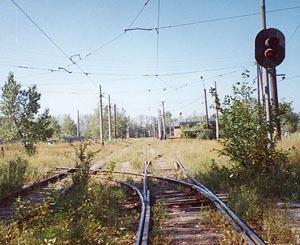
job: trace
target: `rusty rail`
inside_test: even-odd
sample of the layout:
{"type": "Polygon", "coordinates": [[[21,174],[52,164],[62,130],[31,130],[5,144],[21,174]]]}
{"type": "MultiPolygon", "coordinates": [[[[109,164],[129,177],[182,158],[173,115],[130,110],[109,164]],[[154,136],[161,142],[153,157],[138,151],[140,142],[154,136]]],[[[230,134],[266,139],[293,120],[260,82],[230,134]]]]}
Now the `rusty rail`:
{"type": "Polygon", "coordinates": [[[198,187],[200,191],[204,194],[212,201],[222,214],[226,215],[226,216],[231,222],[237,230],[243,237],[246,242],[251,245],[253,244],[256,245],[261,245],[265,244],[265,242],[255,234],[255,232],[251,229],[240,219],[236,216],[234,212],[215,195],[208,189],[194,178],[190,175],[188,173],[185,169],[181,162],[176,158],[175,164],[179,167],[184,174],[198,187]]]}

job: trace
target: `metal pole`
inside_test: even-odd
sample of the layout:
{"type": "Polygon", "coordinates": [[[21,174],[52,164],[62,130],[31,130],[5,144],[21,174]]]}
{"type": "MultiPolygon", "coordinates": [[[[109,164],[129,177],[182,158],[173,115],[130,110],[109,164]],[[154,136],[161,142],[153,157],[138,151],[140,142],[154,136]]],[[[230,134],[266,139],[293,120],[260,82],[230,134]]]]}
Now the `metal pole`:
{"type": "Polygon", "coordinates": [[[108,123],[109,137],[109,141],[112,141],[112,132],[111,117],[111,108],[110,99],[110,95],[108,95],[108,123]]]}
{"type": "Polygon", "coordinates": [[[162,140],[162,136],[161,123],[161,112],[159,108],[158,110],[158,135],[160,140],[162,140]]]}
{"type": "Polygon", "coordinates": [[[156,124],[155,117],[153,117],[153,128],[154,138],[156,138],[156,124]]]}
{"type": "Polygon", "coordinates": [[[266,112],[265,99],[264,90],[263,79],[263,75],[262,68],[263,67],[259,66],[260,78],[260,83],[261,89],[262,93],[261,91],[262,96],[263,110],[264,114],[266,112]]]}
{"type": "Polygon", "coordinates": [[[99,85],[99,94],[100,98],[99,107],[99,111],[100,127],[100,141],[103,146],[104,144],[103,128],[103,111],[102,100],[102,96],[101,85],[99,85]]]}
{"type": "Polygon", "coordinates": [[[216,139],[219,139],[219,121],[218,110],[217,95],[217,89],[216,80],[215,82],[215,98],[216,114],[216,139]]]}
{"type": "MultiPolygon", "coordinates": [[[[264,86],[265,99],[266,113],[266,120],[268,125],[271,126],[271,110],[270,99],[270,95],[268,71],[265,67],[264,69],[264,73],[265,77],[264,86]]],[[[265,6],[265,0],[261,0],[261,13],[262,29],[266,29],[266,25],[265,6]]],[[[273,137],[272,132],[268,131],[268,136],[269,142],[271,147],[273,147],[273,137]]]]}
{"type": "Polygon", "coordinates": [[[259,109],[260,111],[260,105],[261,107],[260,102],[260,68],[258,63],[256,63],[257,67],[257,97],[259,109]]]}
{"type": "Polygon", "coordinates": [[[80,137],[80,125],[79,114],[79,110],[77,110],[77,137],[80,137]]]}
{"type": "Polygon", "coordinates": [[[204,87],[204,92],[205,102],[206,116],[206,120],[207,128],[209,128],[209,124],[208,113],[207,98],[206,94],[206,90],[204,87]]]}
{"type": "Polygon", "coordinates": [[[163,133],[163,139],[166,140],[166,132],[165,117],[165,112],[164,105],[164,101],[162,101],[162,115],[163,113],[162,118],[163,133]]]}
{"type": "Polygon", "coordinates": [[[116,118],[117,120],[117,115],[116,104],[114,104],[114,136],[116,140],[117,138],[117,126],[116,123],[117,125],[117,121],[116,118]]]}
{"type": "Polygon", "coordinates": [[[270,74],[271,93],[272,107],[272,108],[274,112],[276,128],[276,138],[279,140],[281,140],[281,130],[280,121],[278,117],[279,111],[278,96],[277,85],[276,72],[276,68],[270,68],[269,72],[270,74]]]}

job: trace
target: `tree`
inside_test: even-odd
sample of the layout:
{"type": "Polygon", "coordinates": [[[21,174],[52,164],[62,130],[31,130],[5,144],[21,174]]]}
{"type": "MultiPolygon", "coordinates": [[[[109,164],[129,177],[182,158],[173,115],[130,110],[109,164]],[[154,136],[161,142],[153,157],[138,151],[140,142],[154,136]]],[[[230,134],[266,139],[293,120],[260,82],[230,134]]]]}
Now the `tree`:
{"type": "Polygon", "coordinates": [[[292,133],[296,131],[297,131],[297,126],[299,121],[299,117],[298,114],[293,112],[293,107],[292,109],[291,103],[283,102],[282,101],[279,105],[279,107],[280,111],[284,111],[283,112],[280,118],[280,121],[282,129],[292,133]]]}
{"type": "Polygon", "coordinates": [[[53,137],[60,138],[61,136],[61,127],[59,123],[59,121],[55,116],[51,116],[50,118],[50,122],[48,128],[52,130],[53,132],[53,137]]]}
{"type": "Polygon", "coordinates": [[[77,131],[77,127],[74,121],[69,114],[66,114],[62,116],[61,133],[64,136],[76,136],[77,131]]]}
{"type": "Polygon", "coordinates": [[[37,92],[37,88],[35,84],[27,89],[21,89],[21,85],[15,81],[13,73],[9,73],[8,80],[2,88],[2,92],[0,104],[0,111],[2,115],[1,126],[1,131],[3,139],[10,142],[21,142],[24,146],[25,150],[29,155],[35,152],[34,144],[41,140],[42,142],[52,135],[52,130],[48,128],[50,121],[49,111],[47,108],[42,114],[38,114],[40,107],[39,101],[41,96],[41,94],[37,92]]]}
{"type": "MultiPolygon", "coordinates": [[[[275,194],[271,188],[276,186],[277,177],[281,175],[280,169],[287,161],[286,154],[280,150],[276,149],[276,140],[275,138],[273,147],[270,147],[270,143],[268,137],[268,132],[274,133],[274,129],[275,115],[272,115],[272,120],[271,125],[267,125],[263,112],[259,106],[256,99],[252,96],[254,91],[246,82],[233,86],[233,96],[226,96],[222,105],[219,105],[219,109],[222,115],[220,121],[222,138],[220,142],[224,146],[220,153],[229,157],[232,163],[232,167],[224,171],[225,167],[222,170],[230,175],[230,180],[239,185],[245,184],[250,186],[253,184],[262,190],[269,188],[269,191],[275,194]]],[[[213,166],[215,170],[218,167],[213,166]]]]}

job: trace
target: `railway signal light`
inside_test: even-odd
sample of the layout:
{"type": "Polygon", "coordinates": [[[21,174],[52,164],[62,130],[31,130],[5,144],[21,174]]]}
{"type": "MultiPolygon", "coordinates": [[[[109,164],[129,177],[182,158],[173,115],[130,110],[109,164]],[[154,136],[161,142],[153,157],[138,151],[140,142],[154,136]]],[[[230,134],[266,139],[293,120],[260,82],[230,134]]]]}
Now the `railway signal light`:
{"type": "Polygon", "coordinates": [[[285,57],[285,38],[282,32],[278,30],[273,28],[268,28],[270,29],[265,29],[259,32],[256,37],[255,42],[255,58],[257,62],[257,63],[266,68],[273,68],[281,64],[285,57]]]}

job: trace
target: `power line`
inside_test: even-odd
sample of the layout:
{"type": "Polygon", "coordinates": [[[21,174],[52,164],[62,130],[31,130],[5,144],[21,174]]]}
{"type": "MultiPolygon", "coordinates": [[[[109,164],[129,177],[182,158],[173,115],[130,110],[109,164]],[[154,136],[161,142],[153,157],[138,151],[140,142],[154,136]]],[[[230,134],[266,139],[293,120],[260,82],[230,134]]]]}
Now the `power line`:
{"type": "Polygon", "coordinates": [[[72,60],[60,46],[52,39],[50,37],[33,19],[13,0],[10,1],[25,15],[27,19],[29,19],[32,24],[50,41],[64,56],[74,64],[75,64],[80,71],[87,76],[92,83],[96,86],[96,85],[93,80],[89,77],[88,73],[84,72],[78,64],[72,60]]]}
{"type": "MultiPolygon", "coordinates": [[[[79,60],[81,60],[85,59],[93,54],[107,46],[117,40],[121,38],[127,32],[123,31],[113,38],[107,42],[97,48],[85,55],[79,60]]],[[[147,0],[141,9],[133,20],[128,27],[129,29],[133,25],[142,13],[150,1],[151,0],[147,0]]],[[[74,64],[73,60],[72,63],[67,66],[68,67],[72,66],[74,64]]]]}
{"type": "Polygon", "coordinates": [[[128,27],[129,28],[133,27],[132,26],[136,21],[144,10],[146,6],[147,6],[150,1],[151,0],[147,0],[142,8],[137,15],[133,20],[128,27]]]}
{"type": "Polygon", "coordinates": [[[50,36],[44,31],[42,29],[26,12],[13,0],[10,1],[27,17],[34,26],[36,26],[41,33],[58,49],[63,55],[73,63],[73,62],[70,58],[60,46],[50,38],[50,36]]]}
{"type": "Polygon", "coordinates": [[[287,42],[288,43],[291,41],[297,31],[300,26],[300,23],[299,23],[294,31],[287,42]]]}
{"type": "MultiPolygon", "coordinates": [[[[220,21],[225,20],[229,20],[234,19],[247,17],[259,15],[262,14],[259,12],[255,12],[257,13],[251,13],[247,14],[224,17],[211,19],[199,21],[191,22],[179,24],[169,25],[159,27],[159,29],[157,27],[147,28],[139,28],[141,27],[135,28],[128,28],[124,30],[125,32],[138,30],[149,31],[154,31],[152,30],[158,31],[160,29],[174,28],[178,27],[194,25],[220,21]]],[[[265,12],[268,13],[272,13],[296,9],[300,8],[300,6],[293,6],[295,7],[291,7],[278,9],[267,11],[265,12]]]]}
{"type": "Polygon", "coordinates": [[[212,71],[223,70],[242,67],[244,67],[240,65],[238,66],[233,66],[217,68],[206,69],[182,72],[167,73],[155,74],[143,74],[123,73],[108,73],[88,72],[75,72],[66,70],[66,68],[60,67],[60,69],[45,68],[29,66],[19,65],[6,64],[0,63],[0,65],[5,66],[20,68],[20,69],[39,70],[53,72],[63,72],[69,74],[80,74],[87,75],[114,76],[122,76],[143,77],[154,77],[171,76],[182,75],[199,73],[204,72],[208,72],[212,71]]]}
{"type": "Polygon", "coordinates": [[[200,80],[198,80],[186,83],[174,89],[176,90],[176,91],[180,89],[188,86],[192,84],[203,82],[205,80],[216,78],[228,75],[234,73],[236,73],[238,70],[234,71],[233,71],[225,73],[210,77],[200,80]]]}

